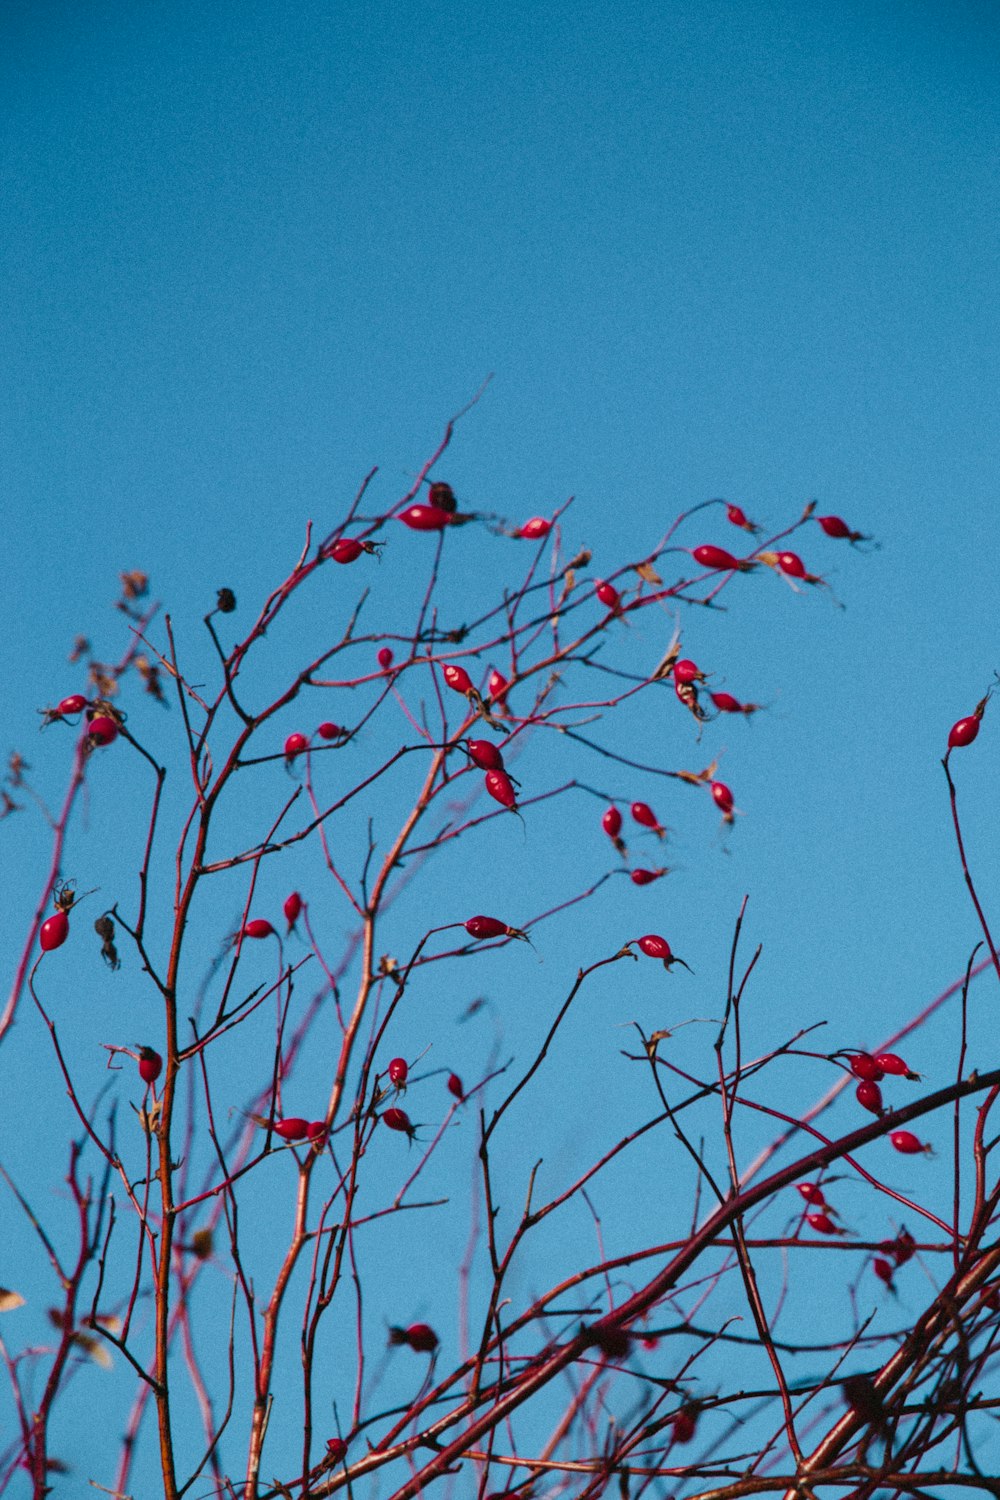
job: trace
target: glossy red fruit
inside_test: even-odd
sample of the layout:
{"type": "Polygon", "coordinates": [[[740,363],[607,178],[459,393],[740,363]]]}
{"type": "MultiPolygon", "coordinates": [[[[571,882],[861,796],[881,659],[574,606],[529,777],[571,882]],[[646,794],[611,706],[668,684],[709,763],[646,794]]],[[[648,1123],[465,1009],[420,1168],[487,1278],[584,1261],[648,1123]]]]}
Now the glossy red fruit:
{"type": "Polygon", "coordinates": [[[442,669],[445,682],[448,687],[457,692],[468,695],[474,691],[473,683],[466,670],[462,667],[450,664],[445,664],[442,669]]]}
{"type": "Polygon", "coordinates": [[[341,1462],[346,1455],[348,1446],[342,1438],[336,1437],[327,1440],[326,1445],[328,1462],[334,1464],[341,1462]]]}
{"type": "Polygon", "coordinates": [[[672,1441],[678,1444],[686,1444],[693,1440],[696,1430],[698,1414],[695,1409],[686,1407],[677,1412],[672,1419],[671,1426],[672,1441]]]}
{"type": "Polygon", "coordinates": [[[289,735],[286,739],[284,749],[286,759],[290,761],[307,749],[309,742],[307,736],[298,732],[289,735]]]}
{"type": "Polygon", "coordinates": [[[247,921],[242,931],[243,937],[253,939],[263,939],[275,935],[275,929],[267,919],[257,919],[247,921]]]}
{"type": "Polygon", "coordinates": [[[732,813],[734,805],[733,793],[727,784],[714,780],[710,785],[711,795],[721,812],[728,817],[732,813]]]}
{"type": "Polygon", "coordinates": [[[340,564],[350,564],[357,560],[363,553],[365,549],[357,539],[342,537],[335,542],[329,550],[328,555],[332,560],[340,564]]]}
{"type": "Polygon", "coordinates": [[[886,1074],[905,1077],[913,1082],[919,1080],[920,1075],[912,1071],[904,1060],[896,1054],[890,1053],[879,1053],[874,1059],[877,1066],[886,1074]]]}
{"type": "Polygon", "coordinates": [[[969,745],[977,738],[980,727],[980,718],[974,715],[958,720],[952,727],[948,736],[948,748],[963,748],[969,745]]]}
{"type": "Polygon", "coordinates": [[[439,531],[450,524],[452,517],[450,512],[437,505],[414,504],[400,513],[398,519],[409,528],[418,531],[439,531]]]}
{"type": "Polygon", "coordinates": [[[819,1211],[806,1214],[806,1221],[813,1229],[822,1234],[833,1235],[837,1233],[837,1227],[826,1213],[819,1211]]]}
{"type": "Polygon", "coordinates": [[[651,829],[662,835],[663,831],[658,819],[650,806],[642,801],[635,801],[631,806],[630,810],[633,820],[640,825],[651,829]]]}
{"type": "Polygon", "coordinates": [[[747,715],[758,710],[758,705],[752,704],[744,704],[732,695],[725,691],[709,694],[714,705],[722,713],[742,713],[747,715]]]}
{"type": "Polygon", "coordinates": [[[411,1140],[414,1135],[414,1128],[410,1119],[406,1112],[395,1106],[384,1110],[381,1117],[384,1124],[391,1130],[406,1134],[411,1140]]]}
{"type": "Polygon", "coordinates": [[[492,701],[501,704],[510,681],[495,669],[492,669],[488,681],[488,692],[492,701]]]}
{"type": "Polygon", "coordinates": [[[508,935],[513,931],[507,924],[493,917],[482,915],[476,915],[465,921],[464,925],[469,934],[476,940],[483,940],[508,935]]]}
{"type": "Polygon", "coordinates": [[[894,1240],[882,1241],[879,1248],[888,1254],[892,1256],[898,1266],[906,1263],[914,1256],[916,1249],[916,1242],[906,1229],[901,1229],[894,1240]]]}
{"type": "Polygon", "coordinates": [[[607,808],[601,819],[602,827],[606,834],[613,839],[619,836],[622,826],[622,817],[620,811],[613,805],[607,808]]]}
{"type": "Polygon", "coordinates": [[[301,896],[297,891],[293,891],[286,898],[283,904],[283,910],[288,926],[288,930],[291,931],[301,913],[304,904],[301,896]]]}
{"type": "Polygon", "coordinates": [[[877,1082],[881,1080],[885,1071],[874,1057],[864,1051],[854,1055],[850,1061],[851,1070],[858,1079],[877,1082]]]}
{"type": "Polygon", "coordinates": [[[595,591],[596,596],[601,603],[611,610],[617,610],[621,603],[619,591],[608,581],[599,581],[596,586],[595,591]]]}
{"type": "Polygon", "coordinates": [[[152,1084],[159,1076],[162,1070],[162,1056],[150,1047],[144,1046],[139,1049],[138,1069],[141,1079],[148,1084],[152,1084]]]}
{"type": "Polygon", "coordinates": [[[526,539],[541,539],[548,535],[552,525],[551,520],[543,517],[532,517],[521,526],[515,533],[516,537],[526,539]]]}
{"type": "Polygon", "coordinates": [[[736,570],[745,565],[726,549],[710,544],[703,544],[693,549],[691,554],[694,560],[702,567],[712,570],[736,570]]]}
{"type": "Polygon", "coordinates": [[[826,1200],[821,1188],[817,1185],[809,1183],[800,1183],[796,1185],[797,1190],[807,1203],[816,1207],[827,1207],[826,1200]]]}
{"type": "Polygon", "coordinates": [[[502,751],[493,742],[482,739],[471,739],[466,742],[466,747],[471,760],[479,768],[485,770],[502,770],[504,765],[502,751]]]}
{"type": "Polygon", "coordinates": [[[406,1084],[408,1076],[408,1065],[405,1059],[397,1057],[389,1061],[387,1071],[390,1080],[397,1089],[402,1088],[406,1084]]]}
{"type": "Polygon", "coordinates": [[[485,787],[490,796],[504,807],[508,809],[516,809],[516,794],[513,784],[504,770],[491,770],[486,773],[485,780],[485,787]]]}
{"type": "Polygon", "coordinates": [[[87,707],[88,700],[83,695],[73,694],[60,701],[55,711],[58,715],[69,716],[79,714],[87,707]]]}
{"type": "Polygon", "coordinates": [[[337,725],[329,721],[325,721],[317,727],[316,734],[325,741],[330,741],[339,737],[342,732],[341,728],[337,725]]]}
{"type": "Polygon", "coordinates": [[[383,671],[387,671],[392,665],[393,661],[393,653],[390,647],[384,646],[378,649],[376,658],[379,666],[383,671]]]}
{"type": "Polygon", "coordinates": [[[641,887],[652,883],[669,873],[665,868],[650,870],[642,868],[638,868],[630,872],[630,878],[633,884],[641,887]]]}
{"type": "Polygon", "coordinates": [[[791,577],[802,579],[807,578],[807,570],[801,558],[793,552],[786,551],[777,554],[777,563],[781,572],[791,577]]]}
{"type": "Polygon", "coordinates": [[[890,1133],[890,1141],[895,1150],[903,1154],[918,1154],[929,1150],[928,1146],[919,1140],[917,1136],[907,1130],[898,1130],[890,1133]]]}
{"type": "Polygon", "coordinates": [[[673,675],[676,683],[687,684],[697,681],[704,681],[704,675],[693,661],[689,659],[681,659],[674,664],[673,675]]]}
{"type": "Polygon", "coordinates": [[[306,1136],[312,1143],[317,1144],[321,1143],[326,1139],[327,1129],[325,1121],[321,1120],[307,1123],[306,1136]]]}
{"type": "Polygon", "coordinates": [[[884,1108],[881,1091],[877,1082],[866,1080],[858,1084],[856,1090],[856,1097],[863,1108],[876,1115],[882,1115],[884,1108]]]}
{"type": "Polygon", "coordinates": [[[465,1094],[461,1078],[456,1073],[452,1072],[448,1077],[446,1086],[448,1090],[457,1100],[461,1101],[465,1099],[465,1094]]]}
{"type": "Polygon", "coordinates": [[[757,529],[748,519],[743,509],[739,506],[735,504],[727,504],[726,509],[726,516],[728,521],[732,524],[742,529],[749,531],[754,531],[757,529]]]}
{"type": "Polygon", "coordinates": [[[669,944],[662,936],[654,934],[647,934],[637,939],[637,945],[643,954],[652,958],[662,960],[667,968],[674,962],[684,962],[673,954],[669,944]]]}
{"type": "Polygon", "coordinates": [[[39,933],[39,942],[43,951],[47,952],[59,948],[66,940],[69,933],[69,922],[67,913],[60,909],[42,923],[39,933]]]}
{"type": "Polygon", "coordinates": [[[406,1345],[417,1352],[434,1353],[440,1341],[434,1330],[427,1323],[417,1322],[406,1328],[390,1327],[390,1343],[396,1345],[406,1345]]]}
{"type": "Polygon", "coordinates": [[[817,522],[828,536],[838,539],[846,539],[852,536],[850,529],[840,517],[833,515],[816,517],[817,522]]]}
{"type": "Polygon", "coordinates": [[[891,1262],[881,1257],[876,1257],[873,1261],[873,1270],[875,1274],[887,1287],[892,1288],[894,1272],[894,1268],[891,1262]]]}
{"type": "Polygon", "coordinates": [[[107,715],[97,715],[89,721],[88,730],[88,738],[93,745],[103,747],[109,745],[117,738],[119,731],[117,723],[107,715]]]}
{"type": "Polygon", "coordinates": [[[310,1123],[300,1117],[287,1117],[275,1123],[274,1132],[286,1141],[294,1141],[303,1139],[307,1137],[310,1123]]]}

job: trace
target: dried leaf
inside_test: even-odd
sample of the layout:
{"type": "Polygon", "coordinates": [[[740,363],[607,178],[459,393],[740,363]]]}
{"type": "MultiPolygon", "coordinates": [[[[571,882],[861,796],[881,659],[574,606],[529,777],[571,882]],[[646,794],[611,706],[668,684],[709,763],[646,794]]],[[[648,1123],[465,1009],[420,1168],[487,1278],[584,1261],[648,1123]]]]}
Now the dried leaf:
{"type": "Polygon", "coordinates": [[[645,562],[635,566],[635,570],[640,577],[645,581],[651,584],[656,585],[662,584],[663,580],[653,567],[651,563],[645,562]]]}
{"type": "Polygon", "coordinates": [[[12,1290],[6,1288],[0,1287],[0,1312],[5,1312],[13,1310],[24,1305],[25,1299],[18,1293],[12,1290]]]}

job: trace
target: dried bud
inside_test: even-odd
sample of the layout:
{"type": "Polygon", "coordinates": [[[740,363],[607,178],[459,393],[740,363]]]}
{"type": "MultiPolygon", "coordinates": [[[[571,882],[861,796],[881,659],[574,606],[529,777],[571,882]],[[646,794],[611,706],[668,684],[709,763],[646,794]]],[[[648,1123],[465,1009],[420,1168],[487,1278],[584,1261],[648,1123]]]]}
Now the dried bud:
{"type": "Polygon", "coordinates": [[[235,611],[236,607],[236,597],[232,590],[228,588],[220,588],[217,592],[217,608],[219,612],[228,614],[235,611]]]}

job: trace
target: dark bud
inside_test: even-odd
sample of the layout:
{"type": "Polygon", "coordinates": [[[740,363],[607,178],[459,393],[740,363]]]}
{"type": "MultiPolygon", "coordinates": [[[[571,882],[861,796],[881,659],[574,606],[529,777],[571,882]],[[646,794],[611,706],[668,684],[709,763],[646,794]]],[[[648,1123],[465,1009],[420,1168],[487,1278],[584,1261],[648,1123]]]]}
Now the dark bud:
{"type": "Polygon", "coordinates": [[[236,607],[236,597],[232,590],[228,588],[220,588],[217,593],[217,608],[219,612],[227,614],[235,611],[236,607]]]}
{"type": "Polygon", "coordinates": [[[115,928],[112,920],[106,913],[96,919],[94,923],[94,929],[98,936],[105,942],[110,942],[114,939],[115,928]]]}
{"type": "Polygon", "coordinates": [[[429,501],[431,505],[452,514],[457,510],[457,501],[451,486],[444,482],[438,481],[430,484],[429,495],[429,501]]]}

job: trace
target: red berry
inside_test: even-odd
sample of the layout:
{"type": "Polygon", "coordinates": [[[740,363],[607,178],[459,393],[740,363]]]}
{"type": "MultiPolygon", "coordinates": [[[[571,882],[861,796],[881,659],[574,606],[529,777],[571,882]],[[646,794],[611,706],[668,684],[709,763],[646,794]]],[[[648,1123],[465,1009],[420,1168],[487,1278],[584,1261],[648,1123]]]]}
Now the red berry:
{"type": "Polygon", "coordinates": [[[821,1188],[817,1185],[809,1183],[796,1184],[797,1190],[806,1202],[817,1207],[828,1207],[821,1188]]]}
{"type": "Polygon", "coordinates": [[[68,716],[80,713],[87,707],[88,700],[81,694],[73,694],[60,701],[55,711],[57,714],[68,716]]]}
{"type": "Polygon", "coordinates": [[[253,939],[263,939],[275,935],[275,930],[270,922],[266,919],[252,919],[246,923],[242,931],[242,937],[253,939]]]}
{"type": "Polygon", "coordinates": [[[877,1277],[884,1282],[887,1287],[891,1288],[892,1286],[894,1271],[894,1267],[889,1261],[880,1257],[876,1257],[873,1262],[873,1270],[877,1277]]]}
{"type": "Polygon", "coordinates": [[[347,1452],[347,1444],[343,1439],[336,1437],[327,1440],[326,1444],[327,1452],[327,1461],[331,1463],[338,1463],[344,1458],[347,1452]]]}
{"type": "Polygon", "coordinates": [[[881,1115],[884,1109],[881,1091],[877,1082],[870,1080],[865,1080],[858,1084],[855,1092],[858,1100],[862,1107],[876,1115],[881,1115]]]}
{"type": "Polygon", "coordinates": [[[608,581],[598,581],[595,591],[596,596],[601,603],[612,610],[617,610],[620,605],[620,595],[617,589],[608,581]]]}
{"type": "Polygon", "coordinates": [[[69,931],[69,922],[67,913],[60,909],[43,922],[39,934],[39,940],[42,950],[48,952],[60,947],[67,939],[69,931]]]}
{"type": "Polygon", "coordinates": [[[274,1128],[276,1134],[286,1141],[300,1140],[307,1137],[309,1129],[309,1122],[300,1117],[287,1117],[275,1123],[274,1128]]]}
{"type": "Polygon", "coordinates": [[[874,1061],[884,1074],[888,1074],[907,1077],[912,1080],[917,1080],[920,1076],[912,1072],[904,1060],[898,1055],[891,1053],[880,1053],[875,1057],[874,1061]]]}
{"type": "Polygon", "coordinates": [[[711,544],[703,544],[693,549],[691,554],[695,561],[704,568],[714,570],[735,570],[741,568],[741,562],[725,549],[711,544]]]}
{"type": "Polygon", "coordinates": [[[152,1084],[159,1076],[162,1069],[162,1056],[153,1049],[147,1046],[142,1046],[139,1051],[138,1068],[140,1076],[145,1083],[152,1084]]]}
{"type": "Polygon", "coordinates": [[[971,744],[978,736],[980,725],[980,717],[973,715],[959,720],[952,726],[948,738],[948,748],[963,748],[971,744]]]}
{"type": "Polygon", "coordinates": [[[755,705],[744,705],[732,695],[726,692],[719,692],[710,694],[713,703],[720,712],[729,713],[748,713],[754,710],[755,705]]]}
{"type": "Polygon", "coordinates": [[[438,1337],[433,1329],[425,1323],[418,1322],[411,1325],[407,1328],[390,1327],[390,1343],[398,1345],[405,1344],[417,1352],[433,1353],[437,1347],[439,1342],[438,1337]]]}
{"type": "Polygon", "coordinates": [[[655,934],[647,934],[637,940],[637,945],[642,953],[649,957],[663,960],[667,966],[675,959],[669,944],[663,937],[655,934]]]}
{"type": "Polygon", "coordinates": [[[447,664],[443,667],[443,674],[446,685],[453,690],[468,695],[474,691],[473,682],[463,667],[447,664]]]}
{"type": "Polygon", "coordinates": [[[855,534],[851,532],[848,526],[840,517],[833,515],[816,517],[818,523],[827,535],[833,538],[842,539],[852,538],[855,534]]]}
{"type": "Polygon", "coordinates": [[[485,777],[485,787],[490,796],[507,809],[516,809],[516,795],[514,787],[508,775],[502,770],[489,770],[485,777]]]}
{"type": "Polygon", "coordinates": [[[716,804],[724,815],[728,817],[733,812],[734,800],[732,791],[726,784],[718,781],[713,781],[710,785],[711,795],[716,804]]]}
{"type": "Polygon", "coordinates": [[[929,1150],[928,1146],[920,1141],[913,1133],[907,1130],[898,1130],[890,1133],[890,1140],[893,1147],[902,1154],[918,1154],[929,1150]]]}
{"type": "Polygon", "coordinates": [[[880,1248],[895,1259],[897,1266],[907,1263],[915,1255],[916,1244],[911,1234],[902,1228],[895,1239],[881,1242],[880,1248]]]}
{"type": "Polygon", "coordinates": [[[287,921],[289,932],[293,928],[302,910],[304,904],[301,895],[296,891],[292,891],[283,903],[283,911],[287,921]]]}
{"type": "Polygon", "coordinates": [[[632,803],[630,809],[633,820],[642,826],[652,829],[662,835],[663,831],[658,819],[650,806],[644,802],[639,801],[632,803]]]}
{"type": "Polygon", "coordinates": [[[876,1059],[866,1052],[860,1052],[852,1057],[850,1061],[851,1070],[858,1079],[876,1082],[880,1081],[885,1071],[876,1059]]]}
{"type": "Polygon", "coordinates": [[[673,671],[674,678],[676,683],[687,684],[697,681],[704,681],[704,675],[693,661],[689,659],[681,659],[674,664],[673,671]]]}
{"type": "Polygon", "coordinates": [[[377,661],[380,668],[384,671],[388,671],[393,662],[393,653],[390,647],[384,646],[377,651],[377,661]]]}
{"type": "Polygon", "coordinates": [[[644,886],[654,882],[665,875],[668,871],[664,869],[650,870],[642,868],[637,868],[630,873],[630,878],[633,883],[638,886],[644,886]]]}
{"type": "Polygon", "coordinates": [[[603,830],[611,838],[617,838],[620,833],[622,825],[622,817],[620,811],[614,806],[609,806],[604,813],[601,820],[603,830]]]}
{"type": "Polygon", "coordinates": [[[285,741],[284,750],[286,759],[290,761],[307,749],[309,742],[306,735],[296,732],[289,735],[285,741]]]}
{"type": "Polygon", "coordinates": [[[455,1072],[449,1074],[447,1081],[447,1089],[456,1099],[460,1101],[464,1100],[465,1096],[464,1090],[461,1078],[455,1072]]]}
{"type": "Polygon", "coordinates": [[[391,1130],[406,1134],[411,1140],[414,1135],[414,1128],[407,1113],[398,1107],[390,1107],[382,1113],[382,1122],[391,1130]]]}
{"type": "Polygon", "coordinates": [[[329,550],[327,555],[334,561],[340,564],[350,564],[359,558],[365,550],[361,542],[355,539],[343,537],[335,542],[329,550]]]}
{"type": "Polygon", "coordinates": [[[507,924],[493,917],[482,915],[470,917],[464,924],[465,928],[474,939],[481,940],[507,935],[512,931],[507,924]]]}
{"type": "Polygon", "coordinates": [[[326,741],[330,741],[338,738],[342,731],[339,726],[326,720],[317,727],[317,735],[322,739],[326,741]]]}
{"type": "Polygon", "coordinates": [[[450,512],[438,505],[430,505],[414,504],[399,514],[398,519],[409,528],[418,531],[439,531],[450,524],[452,517],[450,512]]]}
{"type": "Polygon", "coordinates": [[[785,574],[792,577],[803,579],[807,577],[807,571],[804,564],[799,556],[792,552],[782,552],[776,555],[779,569],[785,574]]]}
{"type": "Polygon", "coordinates": [[[551,520],[543,517],[533,517],[524,523],[515,533],[516,537],[526,539],[541,539],[548,535],[552,525],[551,520]]]}
{"type": "Polygon", "coordinates": [[[816,1231],[823,1234],[832,1235],[837,1233],[837,1227],[826,1213],[820,1211],[807,1214],[806,1219],[808,1224],[816,1231]]]}
{"type": "Polygon", "coordinates": [[[501,704],[510,681],[495,669],[492,669],[488,681],[488,690],[491,700],[501,704]]]}
{"type": "Polygon", "coordinates": [[[326,1122],[322,1120],[309,1122],[306,1129],[306,1137],[315,1144],[321,1143],[325,1139],[327,1131],[326,1122]]]}
{"type": "Polygon", "coordinates": [[[389,1062],[387,1071],[390,1080],[398,1089],[403,1087],[406,1083],[408,1075],[408,1065],[405,1059],[397,1056],[389,1062]]]}
{"type": "Polygon", "coordinates": [[[107,715],[97,715],[89,721],[88,730],[88,738],[93,745],[104,747],[111,744],[118,737],[119,729],[117,723],[107,715]]]}
{"type": "Polygon", "coordinates": [[[679,1444],[685,1444],[693,1440],[696,1431],[697,1417],[697,1410],[690,1408],[683,1408],[673,1416],[671,1424],[672,1440],[679,1444]]]}
{"type": "Polygon", "coordinates": [[[727,504],[726,511],[727,520],[732,524],[745,530],[752,531],[757,529],[749,521],[745,513],[741,507],[735,504],[727,504]]]}
{"type": "Polygon", "coordinates": [[[494,743],[483,739],[471,739],[466,742],[466,748],[473,763],[480,768],[486,770],[502,770],[504,764],[502,752],[494,743]]]}

